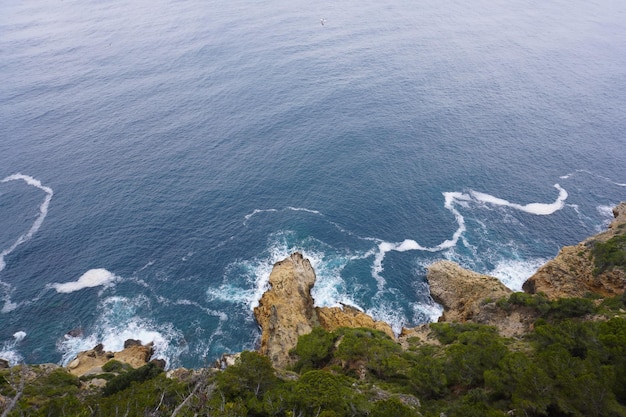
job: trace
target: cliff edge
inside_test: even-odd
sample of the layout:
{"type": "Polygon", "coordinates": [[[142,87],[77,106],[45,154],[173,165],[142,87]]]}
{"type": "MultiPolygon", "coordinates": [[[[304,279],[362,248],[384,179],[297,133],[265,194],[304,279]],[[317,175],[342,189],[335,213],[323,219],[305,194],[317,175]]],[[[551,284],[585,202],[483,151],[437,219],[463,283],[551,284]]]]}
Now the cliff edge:
{"type": "Polygon", "coordinates": [[[594,293],[604,297],[608,297],[622,294],[626,286],[626,274],[623,268],[603,268],[598,249],[610,241],[621,242],[616,244],[616,256],[621,258],[621,262],[625,262],[624,255],[626,248],[626,202],[622,202],[613,209],[614,218],[607,230],[591,237],[574,246],[567,246],[562,248],[554,259],[548,262],[524,283],[523,290],[528,293],[544,293],[551,299],[573,297],[583,297],[589,293],[594,293]]]}
{"type": "Polygon", "coordinates": [[[316,275],[308,259],[304,258],[301,253],[294,253],[284,260],[275,264],[269,278],[270,289],[265,292],[259,302],[259,306],[254,309],[254,315],[262,331],[259,352],[269,358],[275,367],[283,369],[294,362],[289,353],[297,344],[298,337],[311,332],[314,327],[321,326],[328,331],[332,331],[340,327],[368,327],[384,331],[393,338],[394,334],[390,326],[386,323],[374,320],[369,316],[354,308],[346,306],[342,308],[334,307],[314,307],[314,301],[311,295],[311,290],[316,280],[316,275]]]}

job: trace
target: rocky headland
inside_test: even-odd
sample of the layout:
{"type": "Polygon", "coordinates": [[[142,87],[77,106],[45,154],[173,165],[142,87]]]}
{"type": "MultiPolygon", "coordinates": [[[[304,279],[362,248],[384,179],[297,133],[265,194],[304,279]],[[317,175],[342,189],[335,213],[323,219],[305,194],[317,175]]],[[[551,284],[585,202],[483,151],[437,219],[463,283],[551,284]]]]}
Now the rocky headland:
{"type": "Polygon", "coordinates": [[[349,306],[337,307],[314,307],[314,301],[311,295],[311,291],[316,280],[316,275],[308,259],[304,258],[301,253],[294,253],[286,259],[275,264],[269,278],[270,289],[263,294],[258,306],[254,310],[254,315],[262,330],[259,352],[269,357],[275,367],[284,368],[293,363],[294,359],[290,355],[290,350],[296,347],[299,336],[310,333],[314,327],[320,326],[328,331],[332,331],[340,327],[366,327],[381,330],[394,338],[393,332],[389,324],[374,320],[363,312],[349,306]]]}
{"type": "MultiPolygon", "coordinates": [[[[316,280],[315,272],[309,261],[298,252],[275,264],[269,278],[269,288],[263,295],[253,313],[262,331],[258,352],[268,358],[275,369],[287,369],[296,362],[297,356],[292,353],[300,336],[311,333],[318,326],[331,333],[342,327],[376,329],[386,334],[404,349],[415,348],[417,340],[418,345],[440,343],[428,324],[402,330],[399,335],[395,335],[389,324],[376,320],[354,307],[315,307],[311,292],[316,280]]],[[[556,257],[538,270],[523,286],[524,292],[519,297],[522,301],[541,293],[542,302],[583,296],[599,305],[601,299],[623,294],[626,287],[626,203],[622,203],[613,210],[615,218],[606,231],[589,238],[576,245],[563,248],[556,257]]],[[[533,329],[542,313],[535,305],[509,301],[515,295],[495,278],[467,270],[452,262],[443,260],[428,266],[427,277],[432,298],[444,307],[440,322],[485,324],[496,328],[501,336],[520,340],[533,329]]],[[[101,388],[108,383],[101,376],[141,368],[147,365],[164,369],[166,364],[162,361],[153,359],[153,347],[134,340],[128,340],[121,352],[108,352],[100,345],[79,354],[63,371],[80,378],[81,387],[88,391],[101,388]]],[[[166,372],[170,378],[191,383],[237,363],[240,355],[226,355],[210,369],[193,370],[177,369],[166,372]]],[[[22,380],[27,383],[63,369],[57,365],[45,364],[22,368],[22,380]]],[[[622,306],[612,312],[623,318],[626,314],[622,306]]],[[[9,403],[9,398],[0,396],[0,405],[9,403]]],[[[285,380],[299,377],[285,372],[285,380]]],[[[335,349],[343,342],[339,336],[335,341],[335,349]]],[[[7,367],[8,362],[0,360],[0,368],[7,367]]],[[[17,402],[18,394],[10,401],[17,402]]]]}

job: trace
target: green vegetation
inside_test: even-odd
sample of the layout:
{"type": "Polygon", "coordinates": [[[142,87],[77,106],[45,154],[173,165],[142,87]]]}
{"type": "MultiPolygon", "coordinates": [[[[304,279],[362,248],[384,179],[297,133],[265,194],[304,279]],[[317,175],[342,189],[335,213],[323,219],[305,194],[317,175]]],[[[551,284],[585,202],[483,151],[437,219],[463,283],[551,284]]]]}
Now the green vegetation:
{"type": "Polygon", "coordinates": [[[542,293],[536,294],[530,294],[517,292],[510,295],[508,299],[501,299],[496,302],[497,306],[508,311],[514,306],[522,306],[530,308],[536,311],[539,317],[550,319],[560,319],[580,317],[596,312],[596,308],[592,299],[588,298],[564,298],[551,301],[542,293]]]}
{"type": "Polygon", "coordinates": [[[523,306],[539,313],[533,330],[522,339],[504,338],[492,327],[469,323],[434,323],[430,326],[436,341],[425,343],[416,338],[409,339],[410,349],[404,350],[384,333],[370,329],[340,329],[330,333],[320,328],[301,338],[291,353],[296,359],[293,371],[276,372],[268,359],[254,352],[243,352],[234,365],[222,371],[202,372],[184,383],[167,378],[163,372],[151,364],[132,371],[118,363],[107,364],[104,370],[110,377],[103,389],[82,390],[78,379],[59,369],[43,372],[36,379],[16,367],[0,371],[0,395],[11,400],[22,389],[19,400],[8,416],[160,416],[349,417],[416,416],[435,417],[443,413],[448,416],[514,416],[626,417],[626,321],[622,296],[598,301],[597,311],[591,298],[548,301],[543,295],[513,294],[509,299],[497,301],[501,307],[523,306]],[[605,314],[605,320],[588,320],[599,314],[605,314]],[[25,374],[29,382],[19,388],[25,374]]]}
{"type": "Polygon", "coordinates": [[[594,263],[594,274],[599,274],[615,267],[619,268],[626,271],[626,234],[619,234],[614,236],[605,242],[595,242],[592,248],[592,252],[594,263]]]}

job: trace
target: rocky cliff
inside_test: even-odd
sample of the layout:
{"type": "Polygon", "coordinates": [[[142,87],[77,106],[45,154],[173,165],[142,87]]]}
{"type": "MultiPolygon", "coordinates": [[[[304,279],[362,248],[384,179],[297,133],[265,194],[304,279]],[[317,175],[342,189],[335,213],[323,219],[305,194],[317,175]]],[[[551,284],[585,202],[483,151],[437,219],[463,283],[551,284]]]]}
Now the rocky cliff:
{"type": "Polygon", "coordinates": [[[284,368],[294,361],[289,354],[290,350],[296,346],[299,336],[310,333],[315,326],[321,326],[330,331],[340,327],[369,327],[381,330],[393,337],[393,332],[388,324],[376,321],[359,310],[345,306],[341,308],[315,308],[311,290],[316,280],[316,275],[309,261],[299,253],[294,253],[286,259],[275,264],[269,278],[270,289],[263,294],[258,306],[254,310],[254,315],[262,330],[259,352],[270,358],[275,367],[284,368]]]}
{"type": "MultiPolygon", "coordinates": [[[[626,202],[623,202],[613,209],[614,218],[607,231],[595,235],[574,246],[567,246],[561,249],[558,255],[552,260],[548,262],[524,283],[523,288],[526,293],[545,293],[549,298],[554,299],[561,297],[582,297],[589,293],[594,293],[603,296],[613,296],[623,293],[626,286],[626,275],[623,269],[617,268],[610,268],[601,271],[597,270],[594,248],[600,243],[604,243],[615,237],[626,235],[626,202]]],[[[623,252],[626,248],[621,248],[623,252]]]]}
{"type": "MultiPolygon", "coordinates": [[[[427,278],[432,298],[443,306],[444,312],[438,321],[453,322],[472,322],[496,327],[501,335],[508,337],[519,336],[527,332],[536,318],[536,313],[530,309],[519,306],[513,306],[507,311],[498,308],[496,302],[501,299],[507,299],[512,292],[500,282],[497,278],[477,273],[463,268],[454,262],[446,261],[440,261],[428,266],[427,278]]],[[[402,334],[408,337],[419,337],[427,341],[429,331],[427,327],[419,327],[415,329],[404,329],[402,334]]]]}
{"type": "MultiPolygon", "coordinates": [[[[115,352],[104,351],[102,344],[98,345],[92,349],[87,351],[81,352],[68,364],[67,368],[70,373],[76,376],[91,375],[102,373],[102,366],[111,360],[115,360],[129,365],[134,368],[138,368],[148,363],[153,353],[152,345],[142,345],[140,341],[130,339],[125,342],[123,351],[115,352]]],[[[160,363],[161,368],[165,366],[165,363],[160,363]]]]}

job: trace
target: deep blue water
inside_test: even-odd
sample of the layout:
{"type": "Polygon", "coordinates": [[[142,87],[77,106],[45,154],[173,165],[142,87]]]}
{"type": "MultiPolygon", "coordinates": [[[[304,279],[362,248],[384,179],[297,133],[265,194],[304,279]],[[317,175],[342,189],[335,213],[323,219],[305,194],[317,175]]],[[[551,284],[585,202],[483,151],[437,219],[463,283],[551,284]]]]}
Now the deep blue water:
{"type": "Polygon", "coordinates": [[[318,305],[353,304],[399,328],[435,319],[440,312],[428,295],[424,267],[438,259],[451,259],[477,271],[496,275],[514,290],[563,245],[573,244],[605,227],[611,218],[610,208],[626,197],[626,3],[617,0],[573,1],[372,1],[270,2],[180,0],[124,1],[7,1],[0,12],[0,181],[0,355],[13,361],[66,363],[77,352],[101,342],[114,351],[129,337],[155,342],[158,356],[168,359],[170,366],[202,366],[225,352],[254,347],[259,333],[250,310],[264,289],[272,264],[298,249],[312,260],[319,278],[313,294],[318,305]]]}

